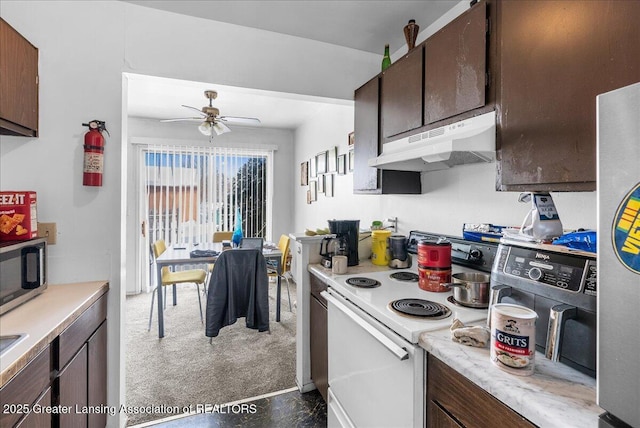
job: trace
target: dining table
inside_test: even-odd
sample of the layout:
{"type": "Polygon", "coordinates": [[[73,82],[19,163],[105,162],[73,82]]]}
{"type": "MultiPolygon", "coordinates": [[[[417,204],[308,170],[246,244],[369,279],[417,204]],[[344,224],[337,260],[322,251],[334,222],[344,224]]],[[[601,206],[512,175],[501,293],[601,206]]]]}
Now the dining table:
{"type": "MultiPolygon", "coordinates": [[[[219,255],[223,250],[223,243],[209,243],[177,244],[170,245],[155,261],[156,265],[156,284],[162,284],[162,267],[169,266],[175,268],[179,266],[190,265],[207,265],[215,262],[219,255]],[[193,257],[191,253],[195,250],[200,250],[198,257],[193,257]],[[211,255],[201,255],[207,252],[211,252],[211,255]]],[[[265,243],[262,250],[264,256],[267,261],[275,262],[277,272],[276,303],[276,322],[280,322],[281,302],[281,288],[282,252],[276,245],[269,243],[265,243]]],[[[156,286],[158,315],[158,332],[159,338],[164,338],[164,321],[163,310],[164,304],[163,299],[162,286],[156,286]]],[[[173,298],[173,305],[177,303],[176,293],[174,287],[173,298]]],[[[232,247],[223,251],[235,251],[232,247]]]]}

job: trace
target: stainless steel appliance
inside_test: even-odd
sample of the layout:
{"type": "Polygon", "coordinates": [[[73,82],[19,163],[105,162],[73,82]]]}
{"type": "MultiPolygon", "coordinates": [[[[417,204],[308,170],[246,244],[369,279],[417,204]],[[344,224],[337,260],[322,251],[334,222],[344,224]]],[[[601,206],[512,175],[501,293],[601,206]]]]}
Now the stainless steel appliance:
{"type": "Polygon", "coordinates": [[[37,295],[47,288],[46,239],[42,238],[28,240],[7,242],[0,244],[0,314],[7,312],[37,295]]]}
{"type": "MultiPolygon", "coordinates": [[[[351,427],[383,426],[387,427],[425,427],[425,352],[417,343],[422,332],[442,329],[450,326],[455,317],[466,323],[484,324],[487,311],[458,305],[448,300],[452,293],[427,292],[418,287],[417,263],[410,269],[403,270],[393,269],[333,277],[328,283],[328,290],[322,294],[328,301],[328,426],[351,427]]],[[[454,272],[477,272],[476,268],[488,272],[496,245],[468,242],[457,238],[458,257],[452,259],[454,272]],[[459,262],[467,264],[473,248],[477,260],[483,261],[474,265],[474,269],[455,264],[459,262]]],[[[409,250],[415,253],[417,241],[438,236],[414,231],[409,236],[409,250]]]]}
{"type": "Polygon", "coordinates": [[[329,220],[329,229],[331,234],[335,234],[338,239],[341,240],[346,247],[348,259],[348,266],[353,266],[358,265],[359,261],[358,251],[359,235],[359,220],[329,220]]]}
{"type": "Polygon", "coordinates": [[[412,261],[411,256],[407,250],[407,245],[408,239],[402,235],[392,235],[386,240],[388,241],[387,250],[389,253],[389,266],[398,269],[402,269],[411,267],[412,261]]]}
{"type": "Polygon", "coordinates": [[[640,427],[640,335],[638,329],[640,320],[640,192],[640,83],[597,96],[598,236],[597,242],[599,283],[598,304],[598,344],[597,387],[598,405],[607,411],[600,419],[600,427],[625,426],[640,427]]]}
{"type": "Polygon", "coordinates": [[[491,275],[490,305],[497,303],[513,303],[533,309],[538,315],[536,326],[536,350],[545,353],[547,357],[555,361],[559,361],[593,377],[596,372],[596,301],[597,289],[596,254],[570,249],[556,245],[537,244],[503,239],[498,247],[491,275]]]}

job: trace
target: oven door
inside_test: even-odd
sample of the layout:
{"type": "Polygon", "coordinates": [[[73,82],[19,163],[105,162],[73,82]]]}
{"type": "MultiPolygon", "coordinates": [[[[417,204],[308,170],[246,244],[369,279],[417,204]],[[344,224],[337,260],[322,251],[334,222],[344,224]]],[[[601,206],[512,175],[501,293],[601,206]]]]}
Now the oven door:
{"type": "Polygon", "coordinates": [[[328,418],[329,426],[384,427],[424,427],[424,351],[419,347],[404,340],[359,308],[351,303],[330,287],[328,292],[322,292],[328,303],[328,375],[329,393],[328,418]]]}

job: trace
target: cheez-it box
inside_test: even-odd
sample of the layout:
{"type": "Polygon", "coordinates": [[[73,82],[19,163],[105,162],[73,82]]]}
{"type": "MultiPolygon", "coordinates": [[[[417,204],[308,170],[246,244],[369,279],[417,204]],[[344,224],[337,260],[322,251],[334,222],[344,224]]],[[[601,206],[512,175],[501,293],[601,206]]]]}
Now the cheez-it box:
{"type": "Polygon", "coordinates": [[[0,241],[6,241],[25,240],[37,237],[37,201],[36,192],[32,191],[0,191],[0,241]]]}

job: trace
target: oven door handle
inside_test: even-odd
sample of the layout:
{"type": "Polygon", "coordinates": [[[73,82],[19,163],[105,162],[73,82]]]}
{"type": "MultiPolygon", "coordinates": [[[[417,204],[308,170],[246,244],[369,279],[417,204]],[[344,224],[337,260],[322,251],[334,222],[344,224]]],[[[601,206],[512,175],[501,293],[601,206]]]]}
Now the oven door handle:
{"type": "Polygon", "coordinates": [[[322,291],[321,294],[328,302],[332,304],[355,322],[397,357],[401,361],[408,359],[409,355],[405,349],[397,345],[374,327],[360,317],[339,300],[326,291],[322,291]]]}

